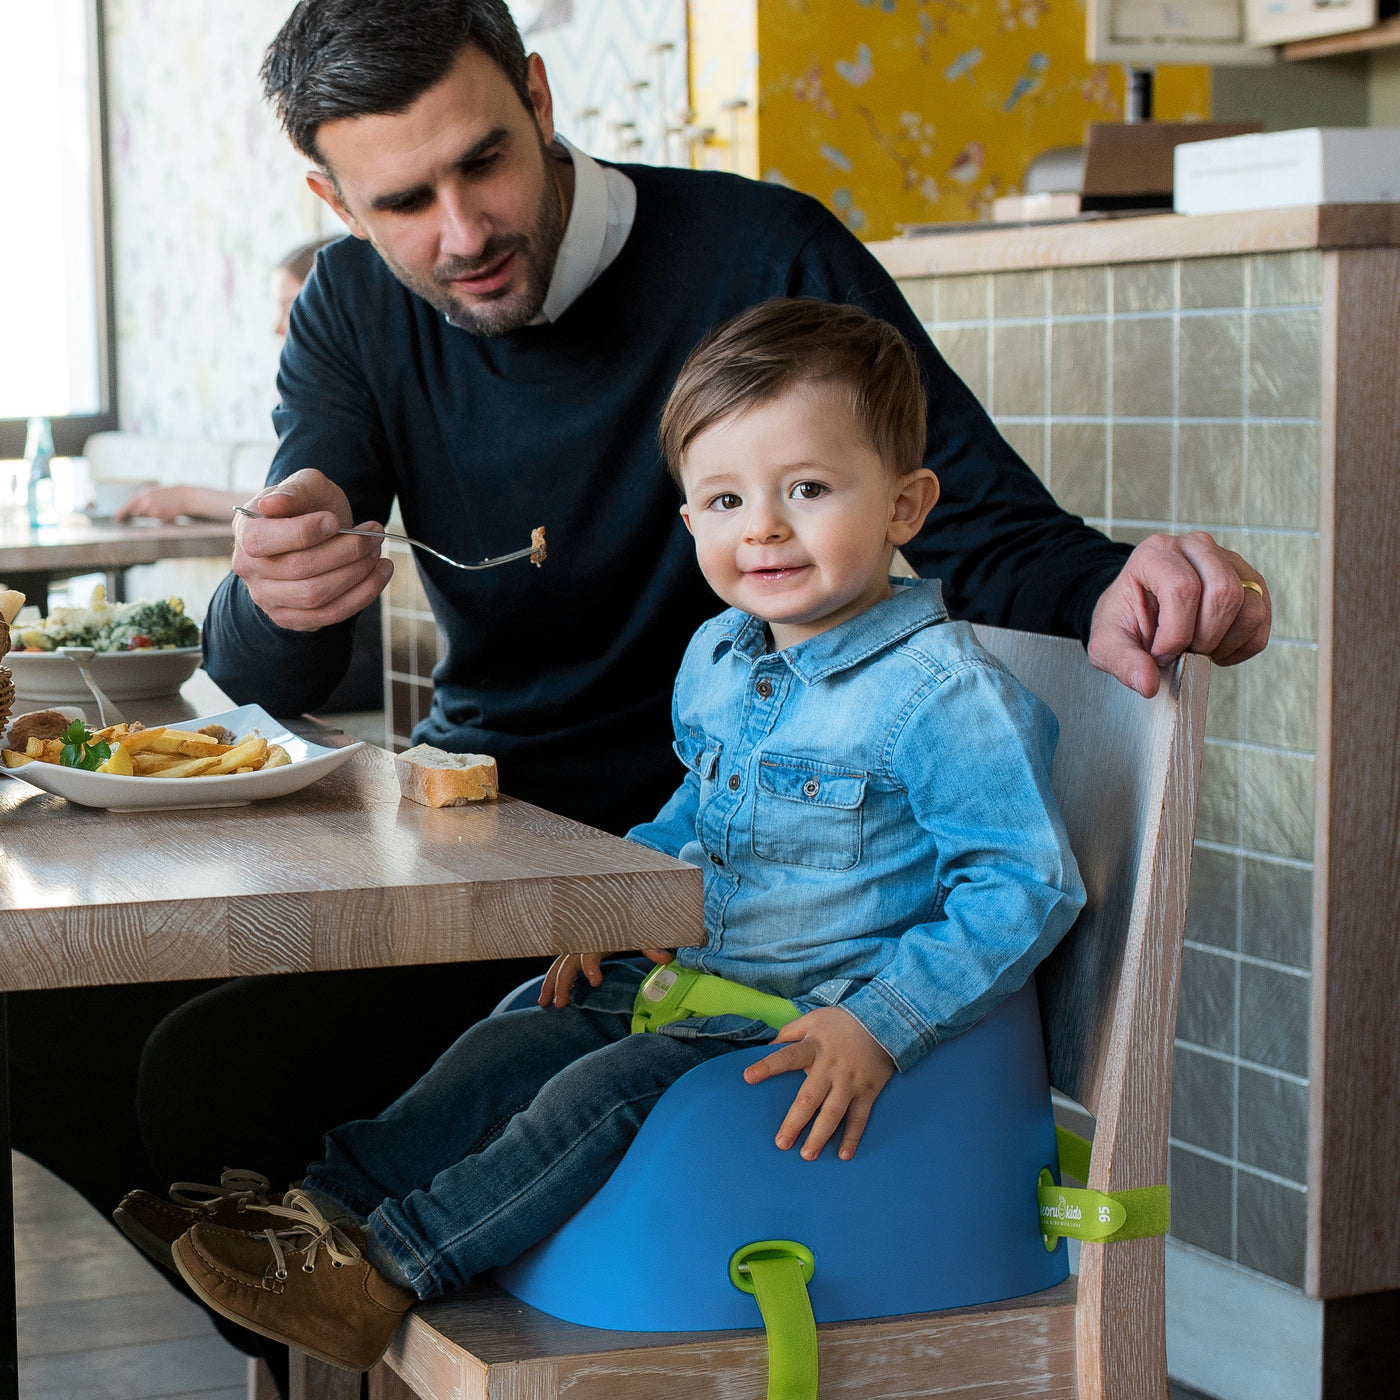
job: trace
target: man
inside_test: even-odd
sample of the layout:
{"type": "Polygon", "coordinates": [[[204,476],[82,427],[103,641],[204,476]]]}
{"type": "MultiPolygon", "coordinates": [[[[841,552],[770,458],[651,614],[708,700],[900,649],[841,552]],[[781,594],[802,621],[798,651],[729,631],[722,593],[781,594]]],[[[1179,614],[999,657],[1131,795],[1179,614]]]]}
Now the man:
{"type": "MultiPolygon", "coordinates": [[[[555,138],[550,92],[541,60],[527,57],[502,0],[302,0],[269,50],[263,79],[293,142],[315,165],[307,180],[356,235],[327,249],[294,309],[280,374],[279,449],[257,521],[239,521],[234,567],[205,624],[208,670],[233,695],[287,714],[318,705],[348,663],[352,618],[374,602],[392,572],[374,540],[333,534],[337,527],[383,520],[397,496],[408,533],[463,561],[520,547],[536,525],[548,527],[549,562],[469,574],[420,559],[426,589],[447,639],[432,711],[414,738],[497,756],[508,792],[617,832],[655,813],[675,785],[668,698],[681,651],[697,624],[721,608],[700,577],[654,437],[661,404],[687,353],[709,327],[774,294],[854,302],[896,325],[916,347],[930,391],[929,464],[944,486],[939,511],[904,552],[919,573],[939,576],[954,614],[1084,638],[1095,662],[1146,694],[1157,688],[1157,666],[1189,648],[1231,664],[1260,650],[1268,637],[1268,596],[1256,571],[1204,535],[1149,540],[1130,553],[1060,511],[939,357],[890,279],[835,219],[807,196],[714,173],[600,166],[555,138]]],[[[507,964],[468,965],[231,982],[184,1005],[151,1038],[141,1067],[139,1112],[151,1181],[206,1175],[222,1164],[254,1166],[283,1179],[317,1154],[319,1128],[376,1112],[524,972],[507,964]],[[299,1133],[274,1108],[289,1074],[297,1085],[299,1133]]],[[[112,1044],[140,1043],[135,1011],[112,1044]]],[[[106,1185],[89,1177],[83,1188],[97,1201],[106,1185]]]]}

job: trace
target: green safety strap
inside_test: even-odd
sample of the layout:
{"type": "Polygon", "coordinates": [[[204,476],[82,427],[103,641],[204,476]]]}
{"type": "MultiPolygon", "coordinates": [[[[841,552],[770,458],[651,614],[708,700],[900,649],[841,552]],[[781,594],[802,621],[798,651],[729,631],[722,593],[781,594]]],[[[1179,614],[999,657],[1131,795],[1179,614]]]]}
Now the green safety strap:
{"type": "Polygon", "coordinates": [[[767,1335],[768,1351],[767,1400],[818,1400],[818,1358],[816,1329],[807,1286],[815,1270],[812,1252],[794,1241],[771,1240],[752,1243],[736,1251],[729,1261],[729,1277],[736,1287],[755,1296],[767,1335]]]}
{"type": "MultiPolygon", "coordinates": [[[[1118,1241],[1165,1235],[1170,1225],[1170,1189],[1163,1185],[1106,1193],[1056,1184],[1048,1168],[1040,1172],[1038,1195],[1041,1231],[1048,1250],[1055,1247],[1060,1236],[1091,1241],[1118,1241]]],[[[1057,1125],[1057,1142],[1061,1174],[1083,1181],[1088,1179],[1091,1142],[1057,1125]]]]}
{"type": "Polygon", "coordinates": [[[698,1016],[736,1015],[763,1022],[776,1031],[802,1014],[791,1001],[718,976],[680,967],[673,962],[655,967],[643,981],[634,1000],[632,1033],[654,1031],[671,1022],[698,1016]]]}

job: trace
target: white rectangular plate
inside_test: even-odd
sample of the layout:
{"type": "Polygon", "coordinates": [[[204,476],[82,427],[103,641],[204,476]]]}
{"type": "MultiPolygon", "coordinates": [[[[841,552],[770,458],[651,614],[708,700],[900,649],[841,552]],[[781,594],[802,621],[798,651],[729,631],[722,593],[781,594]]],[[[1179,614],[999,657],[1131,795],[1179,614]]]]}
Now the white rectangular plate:
{"type": "Polygon", "coordinates": [[[85,771],[37,761],[0,772],[80,805],[116,811],[205,808],[239,806],[296,792],[337,769],[365,745],[360,741],[343,748],[326,748],[295,735],[258,705],[246,705],[230,711],[194,719],[171,721],[171,727],[192,731],[211,724],[223,725],[242,739],[255,731],[271,744],[279,744],[288,752],[292,763],[254,773],[184,778],[130,777],[85,771]]]}

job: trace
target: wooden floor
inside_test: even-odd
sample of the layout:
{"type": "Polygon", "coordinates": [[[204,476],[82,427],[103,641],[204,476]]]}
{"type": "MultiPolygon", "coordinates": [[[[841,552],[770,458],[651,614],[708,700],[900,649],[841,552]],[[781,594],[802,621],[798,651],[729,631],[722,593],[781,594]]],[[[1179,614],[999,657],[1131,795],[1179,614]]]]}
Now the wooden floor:
{"type": "Polygon", "coordinates": [[[202,1311],[173,1290],[158,1269],[137,1252],[81,1198],[40,1167],[16,1153],[14,1169],[21,1400],[76,1400],[82,1396],[100,1400],[247,1400],[245,1358],[218,1336],[202,1311]]]}

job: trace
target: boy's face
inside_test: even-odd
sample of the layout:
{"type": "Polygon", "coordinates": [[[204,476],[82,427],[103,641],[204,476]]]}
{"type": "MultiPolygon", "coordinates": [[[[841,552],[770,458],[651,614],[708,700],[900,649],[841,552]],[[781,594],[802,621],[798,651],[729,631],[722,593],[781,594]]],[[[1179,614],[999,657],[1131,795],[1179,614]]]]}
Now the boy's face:
{"type": "Polygon", "coordinates": [[[938,484],[926,468],[896,479],[859,430],[844,391],[831,385],[805,384],[706,429],[691,442],[681,467],[687,500],[680,510],[696,541],[698,561],[709,584],[724,601],[769,622],[777,648],[787,647],[831,628],[889,596],[888,570],[893,549],[914,537],[937,498],[938,484]]]}

